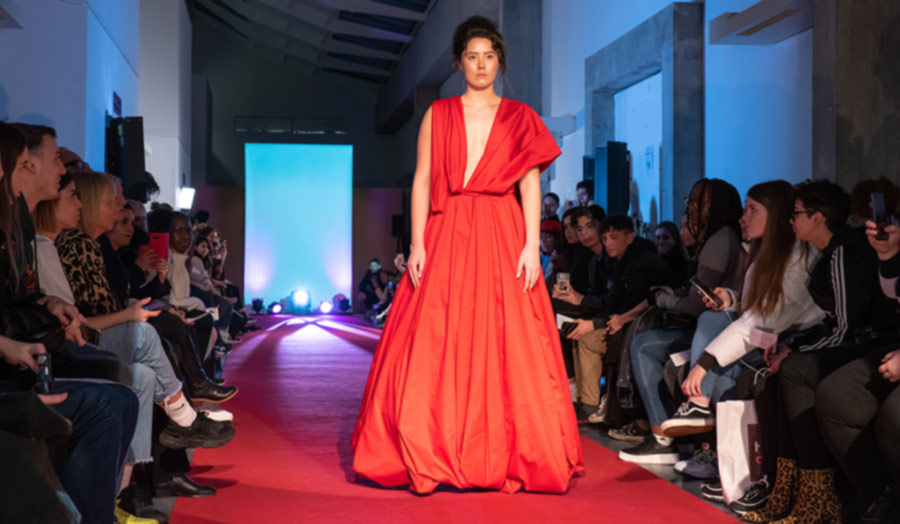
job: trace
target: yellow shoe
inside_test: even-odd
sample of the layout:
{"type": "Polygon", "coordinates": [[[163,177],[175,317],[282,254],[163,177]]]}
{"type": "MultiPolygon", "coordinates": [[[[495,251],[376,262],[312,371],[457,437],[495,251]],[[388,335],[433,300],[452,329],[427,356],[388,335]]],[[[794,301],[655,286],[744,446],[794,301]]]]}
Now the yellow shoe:
{"type": "Polygon", "coordinates": [[[141,518],[131,514],[117,506],[115,508],[115,516],[118,524],[160,524],[156,519],[151,519],[141,518]]]}

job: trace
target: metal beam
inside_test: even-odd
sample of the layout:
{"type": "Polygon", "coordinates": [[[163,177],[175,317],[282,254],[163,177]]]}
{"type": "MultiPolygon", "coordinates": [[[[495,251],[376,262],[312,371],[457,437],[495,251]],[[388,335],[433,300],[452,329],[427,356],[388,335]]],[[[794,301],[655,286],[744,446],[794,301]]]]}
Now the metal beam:
{"type": "Polygon", "coordinates": [[[408,19],[423,22],[426,18],[426,14],[369,0],[325,0],[337,9],[354,12],[408,19]]]}

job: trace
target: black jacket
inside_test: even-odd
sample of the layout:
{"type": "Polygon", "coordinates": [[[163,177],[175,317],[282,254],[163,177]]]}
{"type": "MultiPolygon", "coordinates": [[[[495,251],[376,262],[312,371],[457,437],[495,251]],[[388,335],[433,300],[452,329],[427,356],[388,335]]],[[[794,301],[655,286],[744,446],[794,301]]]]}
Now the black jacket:
{"type": "Polygon", "coordinates": [[[595,302],[594,327],[599,329],[605,326],[609,316],[626,312],[648,297],[651,287],[666,285],[673,279],[668,265],[657,254],[653,243],[645,239],[636,237],[623,256],[615,262],[607,286],[608,291],[595,302]]]}
{"type": "Polygon", "coordinates": [[[892,328],[900,319],[880,287],[877,256],[869,244],[862,229],[846,227],[835,233],[811,272],[808,287],[812,300],[827,314],[823,324],[806,332],[794,341],[794,346],[801,351],[817,350],[848,344],[861,343],[875,335],[897,331],[892,328]]]}

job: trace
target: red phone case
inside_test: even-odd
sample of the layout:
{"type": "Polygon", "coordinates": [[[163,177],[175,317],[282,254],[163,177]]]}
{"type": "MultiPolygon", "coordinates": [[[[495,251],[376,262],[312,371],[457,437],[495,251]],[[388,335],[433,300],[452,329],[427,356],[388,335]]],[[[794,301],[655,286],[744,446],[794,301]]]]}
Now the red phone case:
{"type": "Polygon", "coordinates": [[[168,261],[169,233],[151,233],[150,235],[149,248],[153,250],[162,260],[168,261]]]}

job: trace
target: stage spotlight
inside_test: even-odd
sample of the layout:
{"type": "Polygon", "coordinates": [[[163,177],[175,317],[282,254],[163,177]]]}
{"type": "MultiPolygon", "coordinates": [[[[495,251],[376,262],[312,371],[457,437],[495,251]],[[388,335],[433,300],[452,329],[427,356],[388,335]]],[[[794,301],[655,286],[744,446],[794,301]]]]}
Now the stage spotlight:
{"type": "Polygon", "coordinates": [[[319,307],[319,311],[323,314],[328,314],[332,312],[333,308],[333,306],[331,302],[326,301],[322,301],[319,307]]]}
{"type": "Polygon", "coordinates": [[[264,303],[262,298],[256,298],[252,300],[252,305],[251,307],[255,314],[260,315],[264,309],[264,303]]]}
{"type": "Polygon", "coordinates": [[[307,290],[303,289],[299,289],[292,292],[291,296],[291,300],[294,307],[299,309],[308,308],[311,306],[311,298],[310,294],[307,290]]]}
{"type": "Polygon", "coordinates": [[[337,293],[332,299],[332,311],[343,313],[347,313],[349,310],[349,301],[345,295],[341,293],[337,293]]]}
{"type": "Polygon", "coordinates": [[[269,314],[279,314],[282,312],[283,308],[282,304],[278,302],[273,302],[268,306],[268,310],[269,314]]]}

